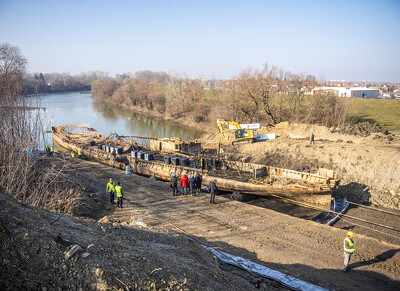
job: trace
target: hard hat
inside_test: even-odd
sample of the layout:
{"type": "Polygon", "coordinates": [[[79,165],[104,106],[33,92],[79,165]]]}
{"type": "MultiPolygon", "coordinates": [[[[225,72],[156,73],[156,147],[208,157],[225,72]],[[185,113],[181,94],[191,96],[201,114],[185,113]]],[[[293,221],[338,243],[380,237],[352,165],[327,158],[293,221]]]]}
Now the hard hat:
{"type": "Polygon", "coordinates": [[[347,236],[352,237],[354,237],[354,235],[352,231],[348,231],[347,234],[347,236]]]}

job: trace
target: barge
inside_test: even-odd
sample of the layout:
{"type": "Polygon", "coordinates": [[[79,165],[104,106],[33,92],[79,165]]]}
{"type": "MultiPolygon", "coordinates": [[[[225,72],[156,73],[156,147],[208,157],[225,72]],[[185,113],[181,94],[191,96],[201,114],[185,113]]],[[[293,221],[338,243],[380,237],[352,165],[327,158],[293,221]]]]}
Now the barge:
{"type": "Polygon", "coordinates": [[[52,127],[52,134],[54,142],[67,150],[76,152],[80,150],[86,158],[125,170],[128,165],[130,171],[140,175],[153,176],[160,180],[169,181],[173,172],[179,177],[185,174],[189,175],[198,172],[203,176],[203,185],[208,185],[210,181],[215,180],[220,190],[263,196],[274,196],[288,199],[330,210],[332,191],[339,185],[340,180],[334,171],[320,168],[318,173],[313,174],[259,164],[236,161],[223,158],[217,151],[215,155],[202,153],[201,143],[194,141],[184,141],[177,138],[155,138],[131,136],[119,136],[115,133],[105,136],[88,127],[67,124],[57,127],[52,127]]]}

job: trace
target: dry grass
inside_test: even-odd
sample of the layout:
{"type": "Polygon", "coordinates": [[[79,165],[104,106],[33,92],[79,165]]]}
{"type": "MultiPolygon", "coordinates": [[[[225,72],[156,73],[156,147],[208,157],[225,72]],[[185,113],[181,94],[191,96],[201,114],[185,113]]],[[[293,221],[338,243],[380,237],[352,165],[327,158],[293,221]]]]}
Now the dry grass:
{"type": "Polygon", "coordinates": [[[349,98],[349,110],[350,116],[358,122],[366,121],[379,124],[385,129],[393,133],[400,134],[400,101],[396,100],[363,99],[359,98],[349,98]]]}

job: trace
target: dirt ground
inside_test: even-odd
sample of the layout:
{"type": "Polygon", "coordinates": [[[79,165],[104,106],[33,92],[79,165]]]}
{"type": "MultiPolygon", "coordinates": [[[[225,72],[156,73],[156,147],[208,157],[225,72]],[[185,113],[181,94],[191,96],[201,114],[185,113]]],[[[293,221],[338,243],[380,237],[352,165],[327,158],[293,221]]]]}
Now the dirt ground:
{"type": "MultiPolygon", "coordinates": [[[[231,200],[228,196],[218,195],[216,205],[210,205],[208,194],[204,192],[198,196],[173,196],[167,183],[132,174],[127,176],[120,170],[89,162],[77,162],[72,167],[78,172],[84,164],[85,174],[90,163],[90,175],[93,180],[105,184],[110,177],[121,182],[126,196],[124,208],[118,209],[109,205],[109,214],[99,221],[104,222],[139,226],[157,232],[172,230],[192,236],[200,243],[245,258],[331,290],[346,290],[350,289],[361,290],[394,290],[400,287],[399,275],[400,271],[400,241],[389,243],[357,233],[356,237],[357,251],[353,259],[350,272],[342,273],[343,257],[342,244],[347,230],[321,225],[311,221],[295,217],[262,207],[231,200]],[[143,220],[143,224],[137,224],[138,219],[143,220]]],[[[397,216],[397,226],[400,221],[397,216]]]]}
{"type": "MultiPolygon", "coordinates": [[[[397,229],[400,222],[400,183],[397,178],[400,173],[400,142],[397,136],[376,133],[368,137],[362,137],[333,133],[331,129],[301,125],[280,124],[273,129],[262,129],[266,132],[276,132],[276,140],[233,147],[229,142],[222,143],[226,154],[236,159],[313,172],[322,167],[334,169],[342,178],[341,186],[333,195],[337,197],[346,197],[351,201],[392,213],[378,212],[354,204],[346,214],[394,228],[386,229],[346,217],[341,219],[332,228],[308,220],[320,212],[268,198],[241,202],[232,200],[229,194],[219,194],[214,205],[209,205],[209,194],[173,197],[168,183],[133,174],[127,175],[121,170],[89,161],[68,159],[68,173],[82,184],[86,190],[79,194],[79,202],[70,214],[81,217],[80,219],[18,204],[2,194],[0,203],[1,275],[3,289],[60,289],[176,290],[287,290],[282,285],[217,261],[202,245],[242,257],[330,290],[400,290],[400,234],[397,229]],[[120,181],[125,193],[124,209],[119,209],[109,204],[105,189],[108,178],[120,181]],[[356,252],[352,258],[349,272],[343,273],[343,240],[348,229],[355,232],[356,252]],[[71,259],[65,259],[64,255],[76,243],[83,248],[71,259]],[[309,139],[310,131],[315,133],[315,145],[310,145],[309,139]],[[85,259],[83,253],[90,253],[85,259]]],[[[217,134],[202,138],[211,144],[225,141],[217,134]]],[[[63,158],[57,154],[53,162],[63,158]]]]}

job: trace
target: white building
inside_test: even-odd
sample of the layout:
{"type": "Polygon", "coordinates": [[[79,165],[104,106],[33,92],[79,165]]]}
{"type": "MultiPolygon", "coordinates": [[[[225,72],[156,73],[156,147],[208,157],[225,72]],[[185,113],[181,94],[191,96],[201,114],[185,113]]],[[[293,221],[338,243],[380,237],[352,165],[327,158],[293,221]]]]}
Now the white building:
{"type": "Polygon", "coordinates": [[[312,95],[332,95],[342,97],[355,97],[373,99],[378,99],[379,97],[379,89],[360,87],[315,87],[312,91],[312,95]]]}

